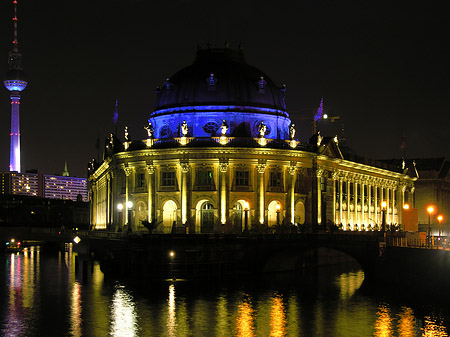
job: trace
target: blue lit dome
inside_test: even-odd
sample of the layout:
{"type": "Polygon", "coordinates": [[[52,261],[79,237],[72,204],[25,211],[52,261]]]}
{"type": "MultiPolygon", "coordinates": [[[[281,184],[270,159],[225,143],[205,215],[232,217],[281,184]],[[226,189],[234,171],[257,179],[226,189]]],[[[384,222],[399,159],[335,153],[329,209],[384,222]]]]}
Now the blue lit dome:
{"type": "Polygon", "coordinates": [[[22,71],[17,69],[10,69],[6,74],[3,82],[6,88],[10,91],[22,91],[26,88],[27,84],[27,82],[24,75],[22,71]]]}
{"type": "Polygon", "coordinates": [[[290,120],[286,109],[284,99],[285,87],[276,85],[268,76],[258,69],[246,63],[242,50],[224,49],[208,49],[198,50],[196,59],[193,64],[180,70],[166,80],[164,84],[157,89],[156,106],[149,120],[155,126],[155,137],[160,138],[180,137],[180,126],[185,120],[189,128],[189,136],[198,137],[204,137],[216,135],[224,119],[229,126],[229,136],[244,137],[257,137],[259,123],[264,122],[267,126],[266,137],[287,139],[290,120]]]}

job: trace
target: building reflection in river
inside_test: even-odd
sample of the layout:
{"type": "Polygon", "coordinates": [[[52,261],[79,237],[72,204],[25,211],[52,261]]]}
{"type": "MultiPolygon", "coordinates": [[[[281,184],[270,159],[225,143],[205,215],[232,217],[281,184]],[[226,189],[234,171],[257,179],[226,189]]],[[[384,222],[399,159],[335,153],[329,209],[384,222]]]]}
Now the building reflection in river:
{"type": "Polygon", "coordinates": [[[31,247],[22,253],[3,255],[0,271],[1,315],[0,336],[50,335],[91,336],[222,336],[311,336],[315,335],[366,336],[448,336],[448,324],[443,318],[447,314],[428,310],[421,317],[408,306],[399,306],[359,294],[357,290],[363,281],[365,275],[360,271],[338,273],[331,277],[327,274],[315,277],[312,281],[289,287],[257,288],[247,285],[240,285],[238,289],[232,287],[214,288],[205,287],[198,291],[194,284],[187,282],[176,282],[160,285],[132,286],[112,280],[105,280],[98,264],[87,260],[89,268],[75,268],[82,261],[70,249],[57,255],[40,254],[39,248],[31,247]],[[328,280],[328,287],[315,289],[314,284],[328,280]],[[48,325],[41,322],[53,322],[48,325]]]}

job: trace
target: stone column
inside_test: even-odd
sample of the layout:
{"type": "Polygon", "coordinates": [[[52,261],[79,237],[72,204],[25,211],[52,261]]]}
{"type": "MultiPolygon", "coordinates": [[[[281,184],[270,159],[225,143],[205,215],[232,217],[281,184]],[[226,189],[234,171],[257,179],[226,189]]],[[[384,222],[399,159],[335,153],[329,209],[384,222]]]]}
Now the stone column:
{"type": "Polygon", "coordinates": [[[110,217],[109,222],[110,226],[109,230],[114,230],[115,217],[114,216],[116,208],[114,202],[115,204],[115,198],[114,194],[115,190],[114,185],[114,174],[112,170],[109,173],[110,182],[109,186],[110,186],[109,192],[110,212],[110,217]]]}
{"type": "Polygon", "coordinates": [[[296,162],[292,161],[288,167],[287,170],[289,174],[289,180],[288,207],[289,205],[288,214],[289,218],[288,219],[293,226],[295,223],[295,192],[296,168],[296,162]]]}
{"type": "Polygon", "coordinates": [[[222,225],[226,224],[227,220],[228,220],[227,207],[228,207],[227,202],[227,173],[229,164],[228,163],[228,159],[222,159],[219,164],[219,172],[220,170],[219,176],[220,174],[219,180],[220,188],[219,186],[220,213],[220,220],[222,225]]]}
{"type": "MultiPolygon", "coordinates": [[[[347,177],[347,182],[346,180],[347,186],[347,225],[346,223],[347,227],[350,223],[351,222],[350,207],[351,198],[350,193],[350,179],[351,178],[347,177]]],[[[348,229],[350,229],[349,227],[348,229]]]]}
{"type": "Polygon", "coordinates": [[[112,220],[112,216],[111,197],[111,179],[109,174],[107,174],[106,177],[106,225],[108,226],[111,224],[112,220]]]}
{"type": "Polygon", "coordinates": [[[339,178],[339,192],[340,190],[339,197],[339,218],[340,224],[343,224],[343,218],[342,214],[343,210],[342,208],[343,202],[343,178],[341,175],[339,178]]]}
{"type": "Polygon", "coordinates": [[[374,185],[374,220],[375,224],[379,225],[378,224],[378,189],[378,184],[375,180],[374,185]]]}
{"type": "Polygon", "coordinates": [[[129,167],[124,167],[125,177],[125,205],[123,205],[123,210],[125,214],[125,224],[131,225],[129,222],[132,219],[129,219],[128,203],[130,199],[130,194],[129,196],[130,190],[129,181],[131,174],[133,171],[133,169],[129,167]]]}
{"type": "Polygon", "coordinates": [[[359,222],[357,205],[358,203],[358,178],[355,178],[354,181],[354,218],[354,224],[358,224],[359,222]]]}
{"type": "Polygon", "coordinates": [[[391,220],[390,211],[390,194],[391,188],[390,190],[389,185],[385,185],[385,191],[386,209],[386,224],[388,224],[392,222],[391,220]]]}
{"type": "Polygon", "coordinates": [[[259,193],[258,196],[259,203],[258,216],[260,224],[263,224],[265,219],[265,192],[264,194],[265,186],[265,178],[266,160],[259,160],[257,165],[259,193]]]}
{"type": "Polygon", "coordinates": [[[372,201],[371,203],[372,195],[372,182],[373,181],[369,180],[367,186],[367,190],[368,196],[367,201],[368,199],[368,224],[370,224],[372,220],[373,222],[371,209],[372,205],[372,201]]]}
{"type": "Polygon", "coordinates": [[[182,179],[181,186],[181,220],[183,225],[185,226],[188,220],[188,173],[190,170],[190,165],[186,162],[180,162],[182,179]]]}
{"type": "Polygon", "coordinates": [[[366,225],[365,218],[365,209],[364,211],[365,205],[365,191],[364,191],[366,184],[365,186],[365,182],[364,177],[361,181],[361,223],[365,225],[366,225]]]}
{"type": "Polygon", "coordinates": [[[392,218],[391,222],[393,223],[397,222],[395,220],[395,211],[394,213],[395,207],[395,202],[396,190],[395,185],[393,185],[391,186],[392,196],[391,204],[392,212],[392,218]]]}
{"type": "Polygon", "coordinates": [[[91,210],[90,214],[91,214],[90,220],[90,224],[93,225],[97,224],[96,223],[97,213],[97,206],[96,202],[97,196],[96,183],[92,181],[91,182],[90,188],[91,190],[91,210]]]}
{"type": "Polygon", "coordinates": [[[337,224],[336,214],[337,192],[336,184],[339,178],[339,173],[338,171],[334,171],[332,174],[333,187],[332,194],[333,192],[332,201],[332,213],[333,223],[336,224],[337,224]]]}
{"type": "Polygon", "coordinates": [[[320,225],[322,221],[322,199],[321,182],[321,178],[324,172],[323,170],[318,168],[316,172],[317,180],[317,224],[319,224],[320,225]]]}
{"type": "Polygon", "coordinates": [[[148,175],[147,176],[147,182],[148,192],[147,190],[148,196],[148,220],[146,220],[150,223],[155,219],[154,214],[154,205],[155,203],[153,199],[154,184],[153,177],[154,179],[155,167],[151,164],[146,165],[148,175]]]}

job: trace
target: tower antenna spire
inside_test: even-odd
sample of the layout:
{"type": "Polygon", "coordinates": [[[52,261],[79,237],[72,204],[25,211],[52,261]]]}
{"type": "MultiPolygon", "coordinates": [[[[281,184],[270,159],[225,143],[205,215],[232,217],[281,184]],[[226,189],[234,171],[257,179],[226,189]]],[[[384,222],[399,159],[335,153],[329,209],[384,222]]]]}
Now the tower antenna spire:
{"type": "Polygon", "coordinates": [[[14,10],[13,24],[14,30],[13,48],[13,52],[18,52],[18,27],[17,8],[17,0],[13,0],[14,10]]]}

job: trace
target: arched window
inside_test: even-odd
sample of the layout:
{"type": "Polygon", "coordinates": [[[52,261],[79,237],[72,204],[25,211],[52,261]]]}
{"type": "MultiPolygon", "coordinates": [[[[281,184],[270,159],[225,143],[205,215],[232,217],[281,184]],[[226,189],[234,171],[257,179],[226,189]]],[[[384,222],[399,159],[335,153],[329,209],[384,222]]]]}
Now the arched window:
{"type": "Polygon", "coordinates": [[[243,229],[243,208],[240,202],[236,202],[234,205],[233,210],[233,222],[234,228],[233,228],[235,233],[242,233],[243,229]]]}
{"type": "Polygon", "coordinates": [[[177,220],[176,213],[177,208],[176,204],[173,200],[169,200],[164,203],[163,208],[163,219],[164,233],[170,233],[172,228],[173,222],[177,220]]]}
{"type": "Polygon", "coordinates": [[[209,202],[204,202],[201,207],[201,233],[213,233],[214,229],[214,210],[213,205],[209,202]]]}

